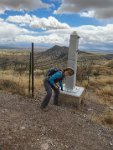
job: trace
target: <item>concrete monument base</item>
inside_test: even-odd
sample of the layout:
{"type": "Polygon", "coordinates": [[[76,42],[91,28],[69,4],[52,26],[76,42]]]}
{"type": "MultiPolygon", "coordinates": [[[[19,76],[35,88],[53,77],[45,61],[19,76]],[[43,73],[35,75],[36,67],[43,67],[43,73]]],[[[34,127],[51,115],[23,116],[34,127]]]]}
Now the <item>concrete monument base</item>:
{"type": "Polygon", "coordinates": [[[78,108],[80,107],[78,106],[80,106],[83,93],[85,90],[83,87],[74,86],[76,87],[72,90],[66,89],[65,84],[64,86],[64,91],[61,91],[59,98],[59,100],[62,104],[63,103],[75,106],[78,108]]]}

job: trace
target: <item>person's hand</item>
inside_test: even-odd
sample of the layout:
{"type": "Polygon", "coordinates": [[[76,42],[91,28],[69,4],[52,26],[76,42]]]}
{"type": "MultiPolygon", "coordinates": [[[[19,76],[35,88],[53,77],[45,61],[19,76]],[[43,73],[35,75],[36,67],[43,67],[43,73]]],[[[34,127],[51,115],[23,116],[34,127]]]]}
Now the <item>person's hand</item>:
{"type": "Polygon", "coordinates": [[[59,89],[57,85],[55,84],[51,86],[54,88],[52,89],[59,89]]]}
{"type": "Polygon", "coordinates": [[[60,88],[56,85],[53,86],[57,89],[58,89],[60,88]]]}

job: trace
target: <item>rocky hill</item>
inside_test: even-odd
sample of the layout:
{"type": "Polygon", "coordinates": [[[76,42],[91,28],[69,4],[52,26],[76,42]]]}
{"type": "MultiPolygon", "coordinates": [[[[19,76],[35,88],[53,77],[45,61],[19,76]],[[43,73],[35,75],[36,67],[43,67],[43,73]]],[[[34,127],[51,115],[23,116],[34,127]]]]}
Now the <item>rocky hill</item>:
{"type": "Polygon", "coordinates": [[[61,46],[56,45],[52,47],[46,51],[45,50],[45,55],[51,55],[54,60],[54,58],[61,59],[59,58],[65,59],[66,58],[67,60],[68,52],[69,48],[64,46],[61,47],[61,46]]]}
{"type": "MultiPolygon", "coordinates": [[[[51,48],[46,50],[46,51],[38,53],[36,53],[35,58],[36,66],[41,69],[42,68],[46,69],[47,68],[53,66],[55,66],[66,67],[67,63],[68,55],[69,48],[68,47],[55,45],[56,46],[51,47],[51,48]]],[[[101,54],[91,53],[83,51],[80,51],[79,49],[78,54],[78,61],[83,61],[92,60],[90,61],[95,60],[93,61],[98,60],[96,61],[103,60],[109,60],[113,58],[113,54],[101,54]]]]}
{"type": "MultiPolygon", "coordinates": [[[[41,52],[37,52],[37,49],[35,49],[35,56],[34,54],[35,60],[35,68],[42,69],[47,69],[48,67],[57,66],[62,67],[60,68],[65,68],[67,65],[68,53],[69,49],[68,47],[55,45],[56,46],[51,47],[51,48],[41,52]]],[[[7,68],[10,63],[10,67],[14,66],[14,67],[19,65],[28,66],[27,69],[29,66],[29,51],[24,50],[22,51],[18,51],[16,54],[16,51],[12,51],[12,52],[7,50],[4,54],[0,53],[0,66],[8,65],[7,66],[7,68]]],[[[98,61],[101,60],[111,60],[113,58],[113,54],[98,54],[86,52],[80,51],[78,51],[78,61],[96,60],[98,61]]]]}
{"type": "Polygon", "coordinates": [[[44,68],[48,68],[48,66],[55,66],[59,64],[61,65],[59,66],[65,66],[68,56],[68,52],[69,48],[67,47],[63,47],[65,46],[61,47],[56,45],[51,48],[46,50],[46,51],[38,53],[36,53],[35,58],[36,65],[40,68],[40,67],[44,68]],[[43,63],[43,67],[42,65],[43,63]]]}

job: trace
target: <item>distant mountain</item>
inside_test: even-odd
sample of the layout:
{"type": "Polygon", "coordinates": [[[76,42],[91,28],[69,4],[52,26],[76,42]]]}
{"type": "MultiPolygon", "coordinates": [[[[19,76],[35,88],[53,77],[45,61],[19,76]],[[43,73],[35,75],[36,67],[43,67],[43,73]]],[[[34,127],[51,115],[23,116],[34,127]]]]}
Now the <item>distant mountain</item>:
{"type": "MultiPolygon", "coordinates": [[[[34,58],[36,59],[34,61],[35,61],[35,68],[37,69],[38,68],[38,69],[46,69],[51,67],[56,66],[60,67],[60,68],[64,68],[67,67],[67,60],[68,60],[68,51],[69,51],[69,48],[64,46],[58,46],[58,45],[56,45],[46,50],[45,49],[40,49],[38,47],[35,47],[34,53],[35,52],[34,58]]],[[[106,60],[107,59],[107,60],[110,60],[113,59],[113,54],[100,54],[98,53],[97,55],[96,53],[90,53],[90,52],[86,52],[86,51],[84,52],[84,51],[78,51],[78,63],[79,61],[90,61],[91,60],[91,61],[94,60],[95,61],[95,60],[98,61],[98,60],[102,60],[102,59],[106,60]]],[[[25,63],[29,64],[29,53],[26,54],[26,55],[24,55],[22,54],[22,55],[19,55],[17,56],[15,55],[16,57],[14,57],[14,55],[10,55],[7,57],[7,63],[9,63],[9,61],[11,62],[12,61],[12,64],[13,62],[17,63],[17,60],[19,63],[24,61],[25,63]],[[18,60],[17,57],[18,57],[18,60]],[[20,57],[20,56],[22,56],[20,57]],[[14,61],[13,61],[14,60],[14,61]]],[[[16,50],[21,50],[21,51],[29,50],[24,48],[24,49],[21,48],[21,49],[15,49],[14,51],[16,52],[16,50]]],[[[11,49],[7,49],[7,51],[9,51],[10,52],[10,50],[12,51],[11,49]]],[[[6,58],[3,58],[3,60],[6,58]]],[[[29,49],[31,51],[31,49],[29,49]]],[[[2,61],[2,59],[1,60],[2,61]]]]}
{"type": "Polygon", "coordinates": [[[64,46],[61,47],[61,46],[56,45],[52,47],[44,52],[46,54],[44,55],[49,55],[50,56],[54,59],[67,59],[68,58],[68,54],[69,48],[64,46]]]}
{"type": "Polygon", "coordinates": [[[15,47],[9,46],[0,46],[0,49],[15,49],[15,47]]]}
{"type": "MultiPolygon", "coordinates": [[[[56,45],[52,47],[51,48],[46,50],[45,53],[45,54],[52,55],[54,56],[52,57],[57,57],[59,59],[60,58],[64,59],[63,58],[67,59],[68,57],[68,55],[69,47],[64,46],[60,46],[56,45]]],[[[81,54],[89,54],[89,52],[86,52],[78,50],[78,53],[81,54]]]]}
{"type": "Polygon", "coordinates": [[[93,53],[106,54],[113,54],[113,50],[100,50],[96,49],[98,50],[85,50],[86,52],[93,53]]]}
{"type": "MultiPolygon", "coordinates": [[[[67,66],[67,62],[68,56],[69,47],[64,46],[60,46],[56,45],[52,47],[43,52],[38,52],[36,56],[35,54],[35,62],[37,62],[37,66],[40,68],[43,64],[43,68],[51,67],[53,66],[60,65],[60,67],[64,67],[63,68],[67,66]]],[[[79,51],[78,52],[78,57],[82,55],[84,57],[86,55],[90,55],[90,53],[79,51]]]]}
{"type": "Polygon", "coordinates": [[[59,64],[64,67],[65,65],[66,63],[67,65],[68,52],[69,48],[64,46],[61,47],[61,46],[56,45],[52,47],[46,50],[47,51],[37,52],[37,54],[35,56],[35,62],[37,62],[37,66],[40,68],[42,65],[43,63],[43,68],[46,68],[58,65],[59,64]]]}
{"type": "MultiPolygon", "coordinates": [[[[67,66],[68,53],[69,49],[68,47],[55,45],[56,46],[54,46],[50,48],[45,51],[41,52],[38,52],[35,56],[35,62],[38,62],[35,64],[39,67],[37,68],[48,68],[53,66],[57,66],[57,65],[64,68],[65,67],[67,66]]],[[[78,54],[78,61],[97,60],[107,59],[111,59],[113,58],[113,54],[100,54],[92,53],[88,51],[87,52],[85,51],[80,51],[79,49],[78,54]]]]}

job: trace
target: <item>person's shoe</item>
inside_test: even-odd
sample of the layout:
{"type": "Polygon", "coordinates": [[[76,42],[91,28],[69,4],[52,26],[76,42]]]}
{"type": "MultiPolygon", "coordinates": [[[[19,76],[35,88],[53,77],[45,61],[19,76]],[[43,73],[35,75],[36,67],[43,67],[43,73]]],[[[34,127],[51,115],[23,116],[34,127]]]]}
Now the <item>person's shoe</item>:
{"type": "Polygon", "coordinates": [[[60,106],[60,104],[53,104],[56,106],[60,106]]]}
{"type": "Polygon", "coordinates": [[[42,111],[47,112],[48,110],[47,106],[46,108],[42,107],[40,107],[42,111]]]}

